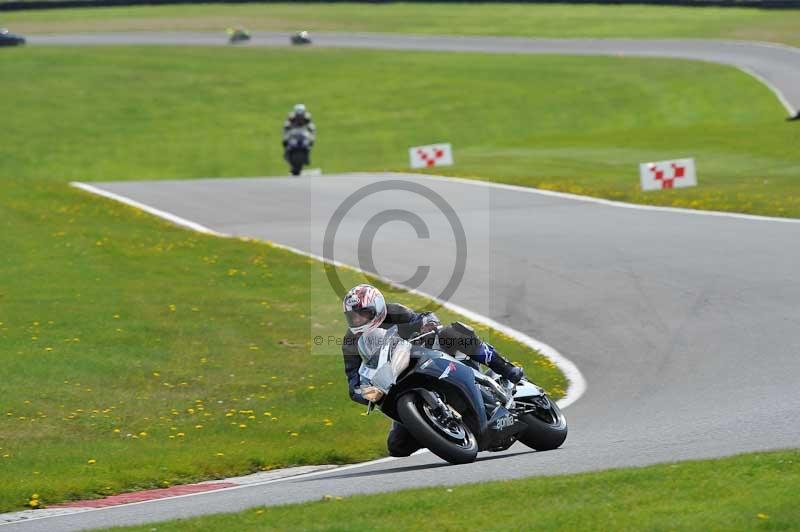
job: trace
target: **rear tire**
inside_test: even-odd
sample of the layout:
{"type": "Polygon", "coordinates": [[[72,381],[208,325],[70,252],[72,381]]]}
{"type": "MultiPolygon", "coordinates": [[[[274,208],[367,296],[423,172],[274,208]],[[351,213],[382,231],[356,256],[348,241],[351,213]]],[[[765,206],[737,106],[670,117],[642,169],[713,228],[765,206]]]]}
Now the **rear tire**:
{"type": "Polygon", "coordinates": [[[462,421],[459,428],[464,431],[464,439],[461,443],[445,435],[443,431],[435,426],[424,409],[424,401],[416,394],[410,391],[399,398],[396,405],[398,413],[404,425],[419,443],[444,460],[452,464],[461,464],[474,462],[477,456],[478,446],[474,435],[467,425],[462,421]]]}
{"type": "Polygon", "coordinates": [[[528,427],[518,435],[518,440],[527,446],[538,451],[543,451],[555,449],[561,446],[566,439],[568,431],[566,419],[555,402],[545,395],[546,400],[536,404],[538,412],[521,415],[520,418],[528,427]]]}

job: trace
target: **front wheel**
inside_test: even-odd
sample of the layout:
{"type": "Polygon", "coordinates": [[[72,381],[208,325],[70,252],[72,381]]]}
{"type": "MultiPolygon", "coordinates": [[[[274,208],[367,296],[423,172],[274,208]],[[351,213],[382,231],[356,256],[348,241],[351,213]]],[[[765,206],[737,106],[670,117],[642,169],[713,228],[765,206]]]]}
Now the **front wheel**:
{"type": "Polygon", "coordinates": [[[539,451],[543,451],[555,449],[562,445],[566,438],[568,433],[566,419],[555,402],[545,395],[532,399],[530,403],[525,403],[525,407],[533,407],[533,411],[520,416],[520,420],[526,424],[526,428],[518,436],[518,440],[527,446],[539,451]]]}
{"type": "Polygon", "coordinates": [[[307,155],[303,151],[295,149],[295,150],[290,151],[288,158],[291,168],[291,174],[294,176],[298,176],[301,174],[303,165],[306,163],[306,159],[307,155]]]}
{"type": "Polygon", "coordinates": [[[429,405],[416,394],[412,392],[399,397],[397,404],[397,411],[404,425],[419,443],[441,458],[452,464],[463,464],[475,461],[478,451],[478,445],[473,433],[463,421],[438,415],[431,409],[429,405]]]}

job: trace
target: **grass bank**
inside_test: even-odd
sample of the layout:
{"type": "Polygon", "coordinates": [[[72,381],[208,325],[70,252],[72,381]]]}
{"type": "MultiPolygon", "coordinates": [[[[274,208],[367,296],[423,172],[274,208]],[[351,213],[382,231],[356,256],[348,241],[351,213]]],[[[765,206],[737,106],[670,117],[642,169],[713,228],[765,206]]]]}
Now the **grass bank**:
{"type": "Polygon", "coordinates": [[[800,508],[797,504],[797,493],[800,488],[800,450],[752,454],[717,460],[687,462],[556,477],[541,477],[519,480],[402,491],[387,495],[357,496],[296,505],[252,509],[236,514],[210,516],[114,530],[149,531],[282,530],[384,530],[390,520],[394,530],[585,530],[610,529],[622,531],[659,530],[709,530],[730,531],[753,530],[795,530],[800,519],[800,508]],[[500,514],[492,510],[492,500],[504,509],[500,514]],[[487,504],[465,504],[465,501],[483,501],[487,504]]]}
{"type": "Polygon", "coordinates": [[[418,53],[358,51],[130,47],[101,49],[22,49],[0,56],[10,98],[0,102],[0,111],[12,141],[0,145],[4,171],[27,182],[57,175],[62,180],[109,180],[207,176],[282,175],[287,172],[279,147],[280,123],[295,101],[304,101],[314,114],[320,133],[313,161],[325,171],[407,170],[407,146],[447,141],[454,144],[456,165],[443,173],[641,203],[795,217],[800,216],[800,123],[783,121],[784,111],[767,87],[734,68],[697,62],[660,59],[418,53]],[[689,156],[696,158],[700,187],[643,194],[638,187],[639,162],[689,156]]]}
{"type": "Polygon", "coordinates": [[[87,31],[153,30],[166,29],[221,31],[227,26],[242,25],[254,30],[295,31],[299,30],[484,35],[565,38],[570,37],[633,38],[706,38],[757,40],[800,45],[800,38],[796,30],[800,22],[800,10],[765,10],[734,8],[702,8],[657,6],[478,4],[412,4],[396,3],[376,5],[338,3],[334,4],[242,4],[72,9],[3,13],[3,23],[21,32],[40,33],[87,31]]]}

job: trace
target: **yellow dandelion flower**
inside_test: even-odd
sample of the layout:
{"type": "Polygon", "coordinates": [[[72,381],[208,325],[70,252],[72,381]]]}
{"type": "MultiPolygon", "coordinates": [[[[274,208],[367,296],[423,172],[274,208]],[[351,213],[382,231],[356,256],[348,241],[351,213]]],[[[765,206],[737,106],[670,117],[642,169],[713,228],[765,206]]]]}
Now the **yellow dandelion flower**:
{"type": "Polygon", "coordinates": [[[194,426],[196,427],[194,428],[198,429],[202,429],[204,426],[201,424],[199,424],[194,426]]]}
{"type": "Polygon", "coordinates": [[[299,435],[300,434],[296,432],[292,432],[290,435],[293,437],[298,437],[299,435]]]}
{"type": "Polygon", "coordinates": [[[148,436],[148,433],[144,431],[143,431],[139,433],[139,436],[143,438],[148,436]]]}
{"type": "Polygon", "coordinates": [[[92,465],[96,463],[96,460],[94,459],[89,459],[87,462],[87,464],[92,465]]]}
{"type": "Polygon", "coordinates": [[[182,432],[179,432],[175,435],[178,437],[183,437],[186,435],[182,432]]]}
{"type": "Polygon", "coordinates": [[[241,428],[246,428],[247,426],[247,425],[243,423],[238,425],[240,429],[241,428]]]}
{"type": "Polygon", "coordinates": [[[216,453],[216,456],[219,457],[223,457],[224,455],[224,453],[220,452],[216,453]]]}
{"type": "Polygon", "coordinates": [[[114,431],[112,432],[116,433],[120,433],[122,431],[118,428],[116,428],[112,430],[114,431]]]}
{"type": "Polygon", "coordinates": [[[39,507],[39,500],[34,499],[30,499],[28,503],[28,506],[32,508],[36,508],[39,507]]]}

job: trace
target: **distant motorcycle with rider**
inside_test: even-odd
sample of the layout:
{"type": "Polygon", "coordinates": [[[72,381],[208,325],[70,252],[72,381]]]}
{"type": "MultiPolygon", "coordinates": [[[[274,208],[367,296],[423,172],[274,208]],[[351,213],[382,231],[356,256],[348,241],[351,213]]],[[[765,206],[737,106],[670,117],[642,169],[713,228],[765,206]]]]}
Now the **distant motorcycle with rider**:
{"type": "Polygon", "coordinates": [[[290,165],[290,174],[297,177],[301,174],[303,166],[309,165],[311,151],[316,139],[316,128],[311,117],[304,104],[297,104],[284,122],[283,131],[284,160],[290,165]]]}

